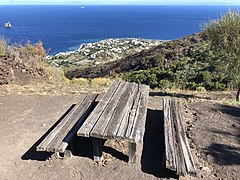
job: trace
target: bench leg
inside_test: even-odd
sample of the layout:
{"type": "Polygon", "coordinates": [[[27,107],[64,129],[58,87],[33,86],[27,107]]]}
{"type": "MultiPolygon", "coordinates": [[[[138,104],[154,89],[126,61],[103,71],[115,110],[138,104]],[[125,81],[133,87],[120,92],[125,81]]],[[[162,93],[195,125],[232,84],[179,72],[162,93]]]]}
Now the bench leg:
{"type": "Polygon", "coordinates": [[[72,158],[72,151],[70,150],[65,150],[64,155],[65,158],[72,158]]]}
{"type": "Polygon", "coordinates": [[[136,162],[136,143],[133,143],[129,142],[129,163],[132,164],[136,162]]]}
{"type": "Polygon", "coordinates": [[[52,155],[56,156],[54,157],[58,159],[63,159],[64,157],[64,153],[56,152],[52,155]]]}
{"type": "Polygon", "coordinates": [[[92,138],[93,142],[93,156],[94,162],[98,162],[102,160],[102,143],[101,139],[97,138],[92,138]]]}
{"type": "Polygon", "coordinates": [[[54,156],[58,159],[71,158],[72,158],[72,154],[71,150],[65,150],[64,153],[56,152],[55,151],[54,156]]]}
{"type": "MultiPolygon", "coordinates": [[[[69,149],[72,153],[74,149],[74,139],[73,139],[69,142],[68,147],[68,151],[69,149]]],[[[66,150],[65,149],[65,151],[66,151],[66,150]]]]}

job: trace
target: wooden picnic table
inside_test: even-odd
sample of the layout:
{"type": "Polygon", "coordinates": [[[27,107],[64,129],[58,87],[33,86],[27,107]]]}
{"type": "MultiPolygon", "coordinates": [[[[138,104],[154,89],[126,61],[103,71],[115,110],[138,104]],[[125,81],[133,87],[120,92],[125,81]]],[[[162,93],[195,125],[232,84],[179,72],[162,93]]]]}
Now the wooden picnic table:
{"type": "Polygon", "coordinates": [[[94,161],[100,161],[102,156],[102,143],[101,139],[118,139],[125,140],[129,142],[129,162],[134,164],[136,157],[136,143],[142,143],[145,130],[145,124],[147,112],[147,106],[149,90],[149,87],[145,85],[140,85],[135,83],[131,83],[120,81],[114,81],[108,90],[89,116],[78,131],[77,134],[78,136],[87,137],[92,137],[93,141],[93,151],[94,161]]]}

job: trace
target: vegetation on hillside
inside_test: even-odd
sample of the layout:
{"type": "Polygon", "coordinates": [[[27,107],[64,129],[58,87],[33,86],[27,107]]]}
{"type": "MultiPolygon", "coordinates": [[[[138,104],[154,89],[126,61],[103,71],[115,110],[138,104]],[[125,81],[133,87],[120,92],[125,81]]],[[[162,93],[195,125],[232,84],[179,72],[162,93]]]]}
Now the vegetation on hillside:
{"type": "Polygon", "coordinates": [[[43,47],[41,42],[35,43],[37,44],[32,44],[28,41],[25,45],[19,44],[9,45],[5,39],[1,38],[0,39],[0,85],[3,84],[8,84],[13,81],[15,82],[19,82],[20,83],[24,81],[27,82],[32,80],[33,79],[46,79],[47,77],[47,73],[46,69],[47,65],[44,60],[45,55],[46,53],[43,47]]]}
{"type": "Polygon", "coordinates": [[[92,78],[104,76],[115,76],[121,73],[125,73],[130,72],[141,70],[145,70],[156,67],[165,67],[169,66],[173,62],[177,61],[180,59],[193,56],[194,50],[200,46],[202,46],[203,39],[202,34],[195,34],[190,36],[176,40],[172,41],[165,42],[156,47],[152,48],[149,50],[144,50],[140,52],[112,62],[105,63],[101,65],[94,66],[87,68],[82,68],[72,69],[65,72],[65,74],[69,79],[82,77],[87,78],[92,78]]]}
{"type": "Polygon", "coordinates": [[[75,93],[73,94],[80,93],[83,91],[92,91],[97,89],[101,89],[111,84],[111,80],[108,78],[95,78],[90,80],[81,78],[69,80],[64,75],[63,69],[54,67],[46,62],[45,59],[46,53],[41,42],[34,44],[28,42],[24,45],[20,44],[16,44],[10,45],[4,38],[0,38],[0,85],[8,84],[13,85],[19,85],[24,87],[16,90],[19,91],[23,91],[40,93],[41,91],[43,94],[47,91],[51,91],[53,94],[57,90],[64,92],[75,93]]]}
{"type": "Polygon", "coordinates": [[[169,41],[149,50],[141,52],[113,62],[107,63],[103,65],[91,67],[83,69],[76,69],[68,71],[64,74],[69,78],[77,78],[82,77],[89,78],[107,76],[119,76],[120,73],[122,78],[127,81],[147,84],[151,86],[151,88],[159,88],[163,89],[170,88],[175,88],[195,90],[226,90],[238,88],[237,98],[239,101],[240,73],[240,17],[239,13],[229,12],[217,20],[210,21],[203,27],[203,32],[191,35],[177,40],[169,41]]]}
{"type": "MultiPolygon", "coordinates": [[[[29,43],[22,45],[9,46],[4,40],[0,40],[0,75],[4,73],[8,75],[12,73],[12,68],[17,71],[21,67],[21,72],[26,73],[27,68],[38,69],[37,71],[32,70],[27,72],[32,75],[37,74],[54,78],[59,77],[57,81],[76,82],[80,84],[85,83],[89,84],[103,84],[102,82],[109,84],[109,80],[99,78],[104,76],[111,77],[119,77],[127,81],[148,84],[151,88],[170,89],[186,89],[203,91],[208,90],[221,90],[238,89],[237,96],[237,100],[239,100],[240,86],[240,14],[235,12],[228,12],[219,19],[210,21],[203,26],[203,31],[177,40],[167,41],[153,48],[136,53],[120,59],[85,68],[83,67],[72,69],[65,71],[64,75],[73,81],[68,80],[64,78],[62,70],[54,72],[51,66],[46,64],[44,60],[45,52],[41,42],[34,45],[29,43]],[[9,57],[13,62],[7,72],[3,65],[12,61],[3,61],[4,57],[9,57]],[[95,83],[94,78],[98,78],[95,83]],[[76,78],[80,78],[78,81],[76,78]]],[[[0,76],[0,84],[4,83],[0,76]]]]}
{"type": "Polygon", "coordinates": [[[65,73],[68,78],[77,78],[81,77],[88,78],[92,78],[104,76],[120,76],[127,81],[141,83],[150,85],[153,88],[158,88],[162,89],[171,88],[169,89],[175,88],[197,90],[224,90],[230,87],[230,79],[226,78],[223,73],[223,67],[208,63],[215,57],[211,51],[210,46],[206,39],[205,35],[202,33],[198,33],[176,40],[166,42],[150,50],[138,53],[117,61],[105,64],[101,66],[97,66],[84,69],[76,69],[68,71],[65,73]]]}
{"type": "Polygon", "coordinates": [[[240,87],[240,12],[235,12],[230,11],[224,15],[219,19],[213,20],[204,26],[203,30],[206,35],[208,40],[210,44],[210,47],[215,57],[210,63],[213,65],[224,66],[224,73],[227,78],[231,79],[231,82],[234,88],[238,88],[236,99],[239,101],[240,87]]]}

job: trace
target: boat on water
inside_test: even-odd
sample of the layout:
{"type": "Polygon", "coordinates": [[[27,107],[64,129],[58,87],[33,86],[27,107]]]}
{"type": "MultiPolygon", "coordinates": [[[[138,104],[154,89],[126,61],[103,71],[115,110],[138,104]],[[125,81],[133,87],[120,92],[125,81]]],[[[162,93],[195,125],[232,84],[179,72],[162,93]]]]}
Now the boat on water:
{"type": "Polygon", "coordinates": [[[12,26],[10,22],[6,22],[8,23],[5,23],[5,28],[11,28],[12,26]]]}

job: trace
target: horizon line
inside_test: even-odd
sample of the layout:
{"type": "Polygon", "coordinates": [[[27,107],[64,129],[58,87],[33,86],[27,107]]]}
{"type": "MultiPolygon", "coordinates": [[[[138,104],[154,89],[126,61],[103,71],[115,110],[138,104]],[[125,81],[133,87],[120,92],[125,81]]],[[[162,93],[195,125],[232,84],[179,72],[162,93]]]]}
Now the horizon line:
{"type": "Polygon", "coordinates": [[[211,6],[240,6],[240,2],[239,4],[233,3],[178,3],[170,4],[172,3],[160,4],[88,4],[82,3],[84,4],[72,3],[38,3],[24,3],[6,4],[1,4],[0,2],[0,6],[23,5],[61,5],[59,6],[63,5],[70,6],[68,5],[77,6],[183,6],[188,5],[211,6]]]}

